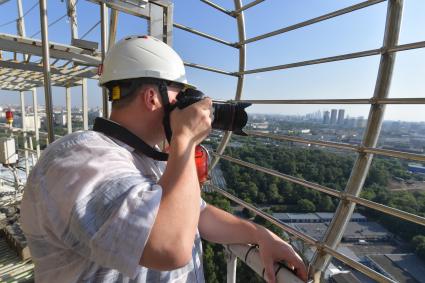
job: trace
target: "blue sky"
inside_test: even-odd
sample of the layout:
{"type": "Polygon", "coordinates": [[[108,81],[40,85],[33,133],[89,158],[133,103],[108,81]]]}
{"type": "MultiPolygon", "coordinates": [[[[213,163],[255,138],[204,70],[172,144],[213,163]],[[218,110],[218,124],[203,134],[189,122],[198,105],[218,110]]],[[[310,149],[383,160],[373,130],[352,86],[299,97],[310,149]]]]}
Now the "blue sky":
{"type": "MultiPolygon", "coordinates": [[[[247,45],[247,69],[251,69],[349,53],[377,48],[382,45],[387,3],[384,2],[358,11],[254,43],[247,45]]],[[[247,75],[243,95],[244,99],[305,99],[328,98],[370,98],[373,94],[379,62],[379,56],[363,58],[278,71],[247,75]]],[[[267,0],[245,12],[246,32],[248,38],[290,25],[361,2],[349,0],[329,0],[325,1],[307,0],[267,0]]],[[[175,29],[174,40],[174,47],[185,61],[210,66],[229,71],[238,71],[238,53],[236,49],[175,29]]],[[[234,19],[206,5],[198,0],[175,0],[175,22],[200,30],[231,42],[237,42],[237,27],[234,19]]],[[[398,52],[390,94],[389,97],[425,97],[425,49],[398,52]]],[[[187,68],[189,80],[210,96],[217,99],[231,99],[235,96],[236,78],[223,75],[187,68]]],[[[399,44],[425,40],[424,0],[405,0],[399,44]]],[[[370,107],[366,105],[255,105],[248,111],[260,113],[301,114],[334,108],[344,108],[349,116],[367,116],[370,107]]],[[[424,106],[412,105],[388,105],[385,120],[425,121],[424,106]]],[[[84,34],[99,18],[99,7],[85,0],[79,0],[77,7],[79,23],[79,35],[84,34]]],[[[132,16],[120,14],[117,39],[132,34],[147,34],[146,21],[132,16]]],[[[49,29],[49,39],[55,42],[70,43],[69,23],[64,19],[49,29]]],[[[16,0],[12,0],[0,6],[0,25],[17,17],[16,0]]],[[[57,0],[48,0],[49,23],[65,14],[65,2],[57,0]]],[[[39,30],[39,12],[38,7],[27,15],[25,19],[27,35],[30,36],[39,30]]],[[[90,81],[89,86],[89,106],[93,107],[101,104],[101,93],[96,81],[90,81]]],[[[16,93],[0,91],[0,103],[17,103],[20,96],[16,93]]],[[[65,101],[65,90],[61,88],[54,88],[53,105],[63,105],[65,101]]],[[[81,105],[80,89],[72,89],[74,106],[81,105]]],[[[214,2],[230,10],[234,9],[232,0],[215,0],[214,2]]],[[[100,27],[98,27],[85,38],[99,42],[100,36],[100,27]]],[[[16,34],[16,24],[0,27],[0,32],[16,34]]],[[[23,0],[24,12],[34,5],[35,0],[23,0]]],[[[39,88],[39,103],[44,104],[43,89],[39,88]]],[[[27,104],[31,103],[30,95],[27,95],[27,104]]]]}

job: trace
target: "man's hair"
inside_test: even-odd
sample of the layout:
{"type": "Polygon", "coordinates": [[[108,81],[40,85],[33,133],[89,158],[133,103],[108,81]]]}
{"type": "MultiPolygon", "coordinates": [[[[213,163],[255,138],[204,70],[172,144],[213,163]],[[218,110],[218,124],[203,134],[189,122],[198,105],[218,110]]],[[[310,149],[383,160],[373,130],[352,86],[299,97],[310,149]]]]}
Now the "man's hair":
{"type": "MultiPolygon", "coordinates": [[[[138,85],[131,85],[136,82],[133,82],[129,83],[128,81],[124,81],[120,82],[116,82],[115,87],[117,86],[120,88],[120,92],[124,94],[119,98],[121,99],[113,100],[112,103],[112,109],[116,109],[119,110],[124,108],[131,104],[135,99],[140,92],[148,87],[154,87],[156,86],[151,83],[145,82],[136,84],[138,85]]],[[[109,91],[112,92],[112,87],[108,87],[109,91]]]]}
{"type": "Polygon", "coordinates": [[[119,110],[124,108],[131,104],[135,99],[137,96],[137,95],[143,86],[143,85],[133,91],[127,95],[117,100],[113,100],[112,103],[112,109],[114,109],[119,110]]]}
{"type": "MultiPolygon", "coordinates": [[[[133,102],[139,92],[143,90],[147,87],[154,87],[159,93],[158,84],[161,81],[157,79],[151,79],[132,79],[110,82],[105,85],[108,89],[111,97],[113,97],[113,87],[119,87],[119,99],[113,100],[112,103],[112,109],[122,109],[126,107],[133,102]]],[[[176,82],[169,81],[165,81],[167,85],[179,88],[186,88],[183,84],[176,82]]]]}

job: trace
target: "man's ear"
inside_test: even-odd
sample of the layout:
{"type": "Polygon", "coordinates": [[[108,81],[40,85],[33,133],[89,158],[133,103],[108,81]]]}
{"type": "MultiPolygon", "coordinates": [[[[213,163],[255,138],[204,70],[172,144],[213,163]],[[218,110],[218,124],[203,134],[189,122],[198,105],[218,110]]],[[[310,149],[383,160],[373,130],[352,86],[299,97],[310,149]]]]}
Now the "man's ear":
{"type": "Polygon", "coordinates": [[[158,92],[154,87],[150,86],[142,89],[143,94],[141,95],[143,103],[147,110],[154,111],[158,109],[162,106],[159,96],[158,92]]]}

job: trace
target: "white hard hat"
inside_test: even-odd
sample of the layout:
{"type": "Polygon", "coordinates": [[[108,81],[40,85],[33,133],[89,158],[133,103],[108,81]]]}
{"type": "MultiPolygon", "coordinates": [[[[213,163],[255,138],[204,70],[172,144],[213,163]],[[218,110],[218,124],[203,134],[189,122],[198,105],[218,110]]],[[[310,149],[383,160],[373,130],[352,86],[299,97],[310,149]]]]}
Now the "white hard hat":
{"type": "Polygon", "coordinates": [[[118,42],[107,52],[102,68],[102,73],[99,80],[99,85],[104,85],[109,82],[128,79],[143,78],[152,78],[170,81],[180,83],[188,86],[193,87],[187,83],[185,72],[185,68],[182,60],[178,54],[169,46],[163,42],[151,36],[130,36],[118,42]]]}

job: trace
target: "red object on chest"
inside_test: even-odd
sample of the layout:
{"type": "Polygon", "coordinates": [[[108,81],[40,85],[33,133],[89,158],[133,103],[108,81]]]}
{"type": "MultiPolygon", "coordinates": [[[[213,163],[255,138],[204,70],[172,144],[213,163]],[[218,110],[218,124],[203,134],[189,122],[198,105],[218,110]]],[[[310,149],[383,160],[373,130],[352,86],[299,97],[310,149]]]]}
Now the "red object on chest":
{"type": "Polygon", "coordinates": [[[202,146],[198,145],[195,149],[195,160],[197,171],[198,179],[201,185],[207,181],[208,179],[208,165],[209,161],[208,154],[207,150],[202,146]]]}

